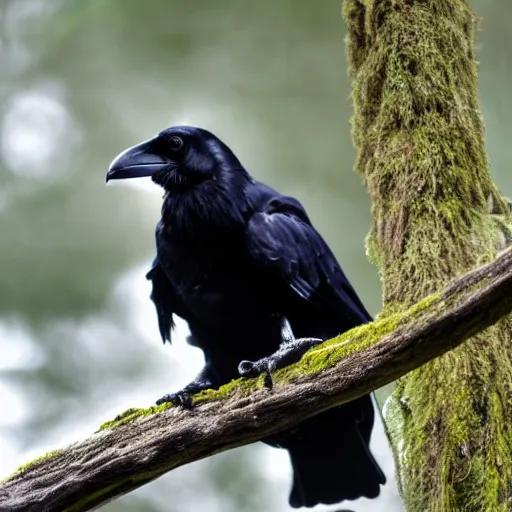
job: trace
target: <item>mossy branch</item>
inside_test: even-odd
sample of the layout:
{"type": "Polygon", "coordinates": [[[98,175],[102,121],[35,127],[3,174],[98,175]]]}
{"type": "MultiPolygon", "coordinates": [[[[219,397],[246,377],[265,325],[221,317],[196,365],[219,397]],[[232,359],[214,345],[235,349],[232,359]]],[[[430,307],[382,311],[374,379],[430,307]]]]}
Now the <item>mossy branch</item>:
{"type": "Polygon", "coordinates": [[[18,512],[87,511],[136,488],[177,467],[227,449],[254,442],[289,427],[310,416],[374,390],[454,348],[468,338],[490,326],[512,310],[512,249],[508,249],[493,262],[455,279],[440,293],[432,295],[405,311],[384,317],[374,322],[354,329],[311,350],[297,363],[276,372],[274,376],[275,385],[272,390],[263,387],[263,379],[237,380],[216,391],[203,392],[194,397],[195,409],[185,410],[169,406],[153,407],[146,410],[132,409],[85,440],[48,454],[22,468],[0,484],[0,511],[18,512]]]}

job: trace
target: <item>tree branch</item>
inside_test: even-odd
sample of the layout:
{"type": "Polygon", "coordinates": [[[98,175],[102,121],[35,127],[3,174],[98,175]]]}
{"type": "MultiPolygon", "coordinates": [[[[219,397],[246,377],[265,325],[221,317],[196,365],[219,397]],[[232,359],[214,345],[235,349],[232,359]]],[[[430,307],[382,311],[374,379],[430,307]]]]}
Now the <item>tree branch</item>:
{"type": "Polygon", "coordinates": [[[87,439],[50,454],[26,466],[0,484],[0,511],[82,511],[89,510],[138,487],[177,467],[227,449],[251,443],[289,427],[312,415],[338,404],[344,403],[384,385],[446,352],[497,321],[512,310],[512,249],[508,249],[490,264],[476,269],[452,281],[442,292],[431,296],[405,311],[354,329],[308,352],[300,362],[276,372],[273,390],[264,388],[262,379],[238,380],[216,391],[208,391],[195,396],[196,408],[190,411],[168,406],[154,407],[147,410],[133,410],[87,439]]]}

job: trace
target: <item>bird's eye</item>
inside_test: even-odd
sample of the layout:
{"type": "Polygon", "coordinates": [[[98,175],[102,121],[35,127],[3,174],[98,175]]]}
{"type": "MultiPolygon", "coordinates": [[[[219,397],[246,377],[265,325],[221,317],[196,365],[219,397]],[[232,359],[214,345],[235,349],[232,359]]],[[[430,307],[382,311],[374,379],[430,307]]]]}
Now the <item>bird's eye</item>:
{"type": "Polygon", "coordinates": [[[183,140],[180,137],[174,136],[169,139],[169,146],[172,151],[178,151],[182,148],[184,144],[183,140]]]}

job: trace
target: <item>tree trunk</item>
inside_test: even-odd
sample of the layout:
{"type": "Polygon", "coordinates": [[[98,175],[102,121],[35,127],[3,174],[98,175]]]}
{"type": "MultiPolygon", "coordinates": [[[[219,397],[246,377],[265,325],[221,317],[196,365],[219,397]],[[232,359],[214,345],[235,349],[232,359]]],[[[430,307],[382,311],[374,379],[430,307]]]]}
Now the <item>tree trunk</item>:
{"type": "MultiPolygon", "coordinates": [[[[489,261],[510,239],[509,208],[493,184],[484,147],[484,130],[477,99],[477,67],[474,48],[475,17],[464,0],[343,0],[343,14],[349,29],[347,40],[354,106],[353,137],[358,154],[356,167],[371,195],[373,224],[367,240],[368,253],[381,272],[385,315],[402,310],[443,286],[449,280],[478,263],[489,261]]],[[[395,458],[400,490],[408,512],[487,511],[512,510],[512,379],[511,320],[509,316],[461,346],[399,379],[383,411],[395,458]]]]}

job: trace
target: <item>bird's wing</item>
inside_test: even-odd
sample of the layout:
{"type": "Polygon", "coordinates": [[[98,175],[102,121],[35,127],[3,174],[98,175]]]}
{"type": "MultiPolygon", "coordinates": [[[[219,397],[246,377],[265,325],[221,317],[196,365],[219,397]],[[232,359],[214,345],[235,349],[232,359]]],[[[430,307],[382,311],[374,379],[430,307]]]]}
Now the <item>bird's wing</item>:
{"type": "Polygon", "coordinates": [[[298,296],[318,307],[341,313],[354,321],[354,325],[371,321],[371,317],[365,308],[324,240],[311,224],[305,211],[298,201],[290,197],[280,196],[269,201],[263,211],[254,214],[249,220],[246,233],[246,242],[249,253],[260,269],[272,274],[287,284],[298,296]]]}
{"type": "Polygon", "coordinates": [[[175,312],[175,304],[176,296],[175,291],[172,285],[169,281],[164,271],[158,262],[158,258],[155,258],[153,262],[152,267],[146,275],[147,279],[152,281],[152,291],[150,297],[154,304],[157,312],[159,329],[163,344],[167,341],[171,344],[171,331],[174,327],[173,313],[175,312]]]}

